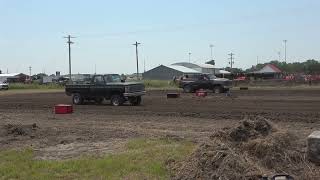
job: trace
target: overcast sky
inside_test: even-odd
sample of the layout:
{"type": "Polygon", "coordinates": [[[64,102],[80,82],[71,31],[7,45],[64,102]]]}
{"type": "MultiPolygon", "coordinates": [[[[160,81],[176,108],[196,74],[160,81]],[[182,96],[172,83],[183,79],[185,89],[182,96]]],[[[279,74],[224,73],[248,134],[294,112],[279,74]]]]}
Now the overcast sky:
{"type": "Polygon", "coordinates": [[[135,50],[132,44],[136,41],[142,43],[139,47],[140,68],[143,72],[143,61],[145,60],[147,70],[161,64],[168,65],[176,62],[188,61],[190,51],[192,62],[203,63],[210,59],[210,44],[214,45],[214,57],[217,67],[224,67],[228,65],[228,53],[235,53],[235,67],[246,68],[256,63],[258,55],[260,62],[279,59],[278,54],[280,50],[282,61],[284,57],[284,39],[288,39],[287,48],[288,62],[299,61],[313,58],[320,60],[320,0],[224,0],[157,0],[122,0],[116,1],[112,0],[56,0],[52,1],[36,0],[0,0],[0,69],[4,72],[28,72],[28,67],[32,66],[33,73],[44,72],[51,74],[57,71],[68,73],[68,53],[66,41],[63,36],[70,34],[76,37],[72,46],[73,73],[94,73],[95,65],[98,73],[131,73],[136,71],[135,60],[135,50]]]}

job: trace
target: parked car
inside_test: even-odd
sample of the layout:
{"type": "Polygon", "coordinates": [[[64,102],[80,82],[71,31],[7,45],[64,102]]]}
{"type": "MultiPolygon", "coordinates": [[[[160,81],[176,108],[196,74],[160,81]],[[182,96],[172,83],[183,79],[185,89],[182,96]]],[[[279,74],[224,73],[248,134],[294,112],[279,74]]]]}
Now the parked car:
{"type": "Polygon", "coordinates": [[[185,75],[181,77],[177,80],[180,88],[183,88],[184,92],[189,93],[194,92],[199,89],[207,89],[211,90],[215,93],[223,93],[229,91],[229,90],[232,86],[232,81],[228,79],[222,78],[217,78],[216,76],[207,74],[185,74],[185,75]]]}
{"type": "Polygon", "coordinates": [[[9,86],[7,82],[0,82],[0,90],[8,90],[9,88],[9,86]]]}
{"type": "Polygon", "coordinates": [[[122,80],[120,75],[116,74],[108,74],[104,75],[89,75],[92,77],[86,79],[85,81],[75,82],[70,83],[66,84],[65,91],[68,96],[72,96],[72,100],[74,104],[79,105],[84,103],[84,101],[94,101],[97,103],[102,103],[104,99],[110,100],[112,106],[119,106],[123,104],[128,101],[133,105],[140,105],[142,100],[142,96],[146,93],[144,84],[139,82],[125,82],[122,80]]]}

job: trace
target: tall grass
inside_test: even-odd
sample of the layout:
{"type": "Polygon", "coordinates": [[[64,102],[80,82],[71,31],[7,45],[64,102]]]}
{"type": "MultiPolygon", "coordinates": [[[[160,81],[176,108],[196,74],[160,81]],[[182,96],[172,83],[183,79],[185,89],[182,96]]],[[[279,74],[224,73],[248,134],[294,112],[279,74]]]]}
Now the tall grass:
{"type": "Polygon", "coordinates": [[[177,83],[176,85],[173,81],[161,80],[146,80],[142,81],[144,82],[146,88],[150,89],[155,88],[170,89],[174,89],[178,88],[177,83]]]}
{"type": "Polygon", "coordinates": [[[43,84],[33,83],[29,84],[19,83],[12,83],[10,84],[9,85],[9,89],[60,89],[64,88],[64,86],[57,84],[51,83],[53,84],[43,84]]]}
{"type": "MultiPolygon", "coordinates": [[[[29,84],[19,83],[12,83],[10,84],[9,85],[9,89],[63,89],[64,87],[64,86],[57,84],[52,83],[50,84],[45,84],[33,83],[29,84]]],[[[172,81],[160,80],[143,80],[143,82],[146,88],[149,89],[174,89],[178,88],[176,84],[172,81]]]]}
{"type": "Polygon", "coordinates": [[[179,141],[175,141],[164,139],[135,139],[127,143],[125,151],[117,154],[109,155],[101,158],[85,157],[78,159],[59,161],[55,161],[37,160],[33,159],[34,155],[33,150],[15,151],[10,151],[0,152],[0,179],[169,179],[170,173],[166,167],[166,161],[170,158],[177,160],[181,160],[191,153],[194,148],[194,144],[190,142],[179,141]]]}

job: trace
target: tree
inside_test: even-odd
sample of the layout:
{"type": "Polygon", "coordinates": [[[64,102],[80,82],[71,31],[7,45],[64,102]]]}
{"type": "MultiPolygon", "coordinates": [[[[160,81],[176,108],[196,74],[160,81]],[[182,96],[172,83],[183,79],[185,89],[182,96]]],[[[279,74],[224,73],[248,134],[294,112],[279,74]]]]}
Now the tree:
{"type": "Polygon", "coordinates": [[[272,64],[278,67],[282,72],[291,74],[295,73],[314,74],[319,74],[320,72],[320,63],[317,61],[313,59],[302,62],[294,62],[292,63],[280,62],[276,60],[261,64],[259,64],[248,69],[246,69],[246,72],[251,72],[256,71],[262,69],[265,65],[270,64],[272,64]]]}

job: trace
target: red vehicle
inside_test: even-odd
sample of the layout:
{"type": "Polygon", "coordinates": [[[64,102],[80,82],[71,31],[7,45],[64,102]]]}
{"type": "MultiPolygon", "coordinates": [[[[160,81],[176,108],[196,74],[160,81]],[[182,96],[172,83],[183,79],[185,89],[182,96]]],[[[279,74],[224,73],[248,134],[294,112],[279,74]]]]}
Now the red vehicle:
{"type": "Polygon", "coordinates": [[[236,81],[242,81],[246,80],[246,77],[245,76],[241,76],[234,79],[236,81]]]}

